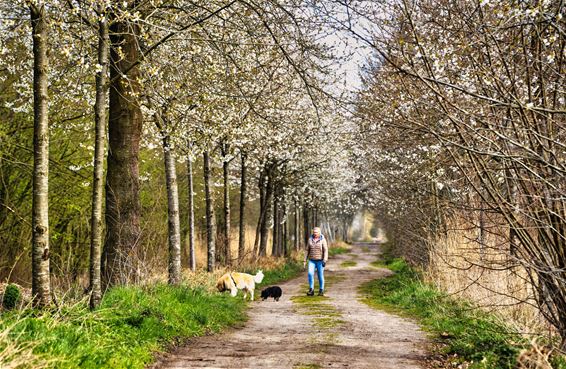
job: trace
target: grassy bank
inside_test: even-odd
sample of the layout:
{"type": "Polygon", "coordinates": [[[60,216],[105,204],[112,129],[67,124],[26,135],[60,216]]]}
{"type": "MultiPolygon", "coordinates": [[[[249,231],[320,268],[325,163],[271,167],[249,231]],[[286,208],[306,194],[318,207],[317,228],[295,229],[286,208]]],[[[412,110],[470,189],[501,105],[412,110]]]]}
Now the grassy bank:
{"type": "Polygon", "coordinates": [[[387,267],[395,272],[393,276],[368,282],[361,287],[361,291],[365,295],[364,302],[374,307],[399,313],[415,318],[424,329],[430,332],[436,342],[441,342],[440,346],[443,353],[450,356],[456,365],[462,362],[470,364],[469,368],[514,368],[522,344],[524,343],[518,335],[513,333],[494,316],[473,308],[469,303],[455,300],[421,281],[417,272],[410,268],[402,259],[391,259],[387,263],[374,265],[387,267]]]}
{"type": "Polygon", "coordinates": [[[336,241],[336,242],[332,244],[329,248],[329,256],[332,257],[336,255],[344,254],[349,253],[351,249],[349,245],[347,243],[340,241],[336,241]]]}
{"type": "MultiPolygon", "coordinates": [[[[0,336],[0,367],[7,367],[21,361],[22,367],[93,368],[142,368],[153,360],[154,354],[187,338],[218,331],[246,320],[245,309],[247,303],[240,296],[233,298],[227,294],[219,294],[204,288],[181,286],[176,287],[158,284],[150,286],[134,286],[114,288],[105,295],[99,309],[90,312],[85,301],[46,311],[31,309],[4,313],[0,318],[0,332],[7,332],[0,336]],[[21,356],[26,355],[25,361],[21,356]]],[[[302,264],[291,262],[270,270],[264,270],[265,278],[259,287],[293,277],[301,270],[302,264]]]]}

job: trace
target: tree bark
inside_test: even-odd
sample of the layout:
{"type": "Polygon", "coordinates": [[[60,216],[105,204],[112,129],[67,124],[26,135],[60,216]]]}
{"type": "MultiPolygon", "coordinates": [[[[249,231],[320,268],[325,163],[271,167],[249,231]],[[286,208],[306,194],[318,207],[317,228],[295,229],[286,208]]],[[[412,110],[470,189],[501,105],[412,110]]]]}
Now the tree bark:
{"type": "Polygon", "coordinates": [[[243,153],[241,153],[241,176],[240,197],[239,216],[240,214],[239,225],[239,234],[238,257],[238,262],[242,264],[245,254],[245,227],[246,225],[245,220],[246,192],[247,192],[246,173],[247,168],[246,165],[246,155],[243,153]]]}
{"type": "Polygon", "coordinates": [[[269,230],[269,224],[271,219],[272,213],[273,191],[273,187],[274,185],[272,175],[272,170],[267,170],[267,177],[265,197],[264,199],[265,205],[264,211],[262,212],[264,215],[262,221],[260,235],[259,256],[265,256],[267,251],[267,245],[269,230]]]}
{"type": "Polygon", "coordinates": [[[230,224],[231,220],[230,205],[229,173],[229,162],[227,158],[229,150],[229,145],[226,143],[222,143],[223,169],[224,193],[224,218],[223,235],[225,258],[225,265],[230,266],[232,261],[231,248],[231,231],[230,224]]]}
{"type": "Polygon", "coordinates": [[[278,191],[275,191],[275,194],[273,202],[273,226],[272,249],[272,256],[280,257],[280,219],[279,200],[278,191]]]}
{"type": "Polygon", "coordinates": [[[204,159],[204,180],[205,190],[206,212],[206,216],[207,252],[208,256],[207,267],[208,272],[213,272],[215,265],[215,246],[216,228],[214,210],[213,201],[211,191],[211,173],[209,152],[205,151],[203,155],[204,159]]]}
{"type": "Polygon", "coordinates": [[[102,238],[102,214],[104,163],[107,116],[106,111],[108,63],[109,51],[109,39],[108,20],[101,6],[99,9],[101,18],[98,23],[98,63],[101,67],[96,76],[96,97],[94,109],[95,113],[95,148],[93,178],[91,222],[90,257],[90,271],[89,275],[90,285],[90,307],[94,308],[99,305],[102,297],[101,282],[101,260],[102,238]]]}
{"type": "Polygon", "coordinates": [[[110,285],[125,284],[133,277],[139,277],[135,258],[141,235],[140,224],[141,209],[139,183],[139,148],[142,129],[142,115],[138,100],[141,89],[139,83],[140,74],[137,64],[141,55],[138,48],[139,25],[114,16],[110,20],[110,38],[111,42],[110,57],[109,133],[109,150],[107,162],[106,201],[106,227],[107,231],[105,246],[106,261],[104,274],[105,282],[110,285]]]}
{"type": "Polygon", "coordinates": [[[258,218],[258,223],[256,227],[256,233],[254,243],[254,252],[253,250],[254,257],[259,255],[259,247],[261,235],[261,229],[265,215],[265,200],[266,184],[266,180],[265,167],[260,173],[260,175],[258,183],[260,199],[260,214],[258,218]]]}
{"type": "Polygon", "coordinates": [[[295,236],[294,243],[294,247],[297,252],[300,248],[300,211],[299,202],[295,200],[295,210],[294,214],[295,218],[294,223],[294,238],[295,236]]]}
{"type": "Polygon", "coordinates": [[[45,6],[43,3],[31,4],[30,9],[32,28],[34,65],[33,69],[34,123],[34,158],[32,212],[32,292],[34,303],[38,306],[46,306],[51,303],[50,290],[50,269],[48,206],[49,147],[48,112],[48,59],[47,55],[48,23],[45,6]]]}
{"type": "Polygon", "coordinates": [[[285,190],[283,187],[282,194],[282,209],[281,214],[281,238],[282,256],[288,257],[288,249],[287,245],[288,237],[288,222],[286,201],[285,190]]]}
{"type": "Polygon", "coordinates": [[[307,244],[310,233],[309,214],[309,209],[306,203],[303,206],[303,216],[304,228],[303,230],[304,234],[303,241],[305,245],[307,244]]]}
{"type": "Polygon", "coordinates": [[[189,242],[189,264],[192,271],[196,270],[195,238],[194,206],[193,164],[193,158],[189,148],[189,153],[187,159],[187,165],[188,187],[188,212],[189,230],[188,234],[189,242]]]}
{"type": "Polygon", "coordinates": [[[162,131],[165,169],[166,175],[166,182],[168,202],[168,229],[169,251],[168,271],[169,275],[169,284],[178,285],[181,281],[181,246],[180,225],[178,188],[175,159],[173,153],[173,149],[170,142],[170,136],[168,132],[162,131]]]}

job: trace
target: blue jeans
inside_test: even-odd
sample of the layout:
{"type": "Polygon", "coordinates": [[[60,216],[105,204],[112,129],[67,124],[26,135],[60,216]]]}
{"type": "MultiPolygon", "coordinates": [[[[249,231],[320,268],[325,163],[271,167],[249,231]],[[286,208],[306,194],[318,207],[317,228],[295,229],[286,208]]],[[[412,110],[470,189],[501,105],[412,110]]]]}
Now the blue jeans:
{"type": "Polygon", "coordinates": [[[309,258],[308,265],[308,277],[309,287],[310,289],[314,289],[314,271],[316,266],[319,284],[319,288],[320,290],[324,290],[324,268],[322,264],[324,262],[321,260],[310,260],[309,258]]]}

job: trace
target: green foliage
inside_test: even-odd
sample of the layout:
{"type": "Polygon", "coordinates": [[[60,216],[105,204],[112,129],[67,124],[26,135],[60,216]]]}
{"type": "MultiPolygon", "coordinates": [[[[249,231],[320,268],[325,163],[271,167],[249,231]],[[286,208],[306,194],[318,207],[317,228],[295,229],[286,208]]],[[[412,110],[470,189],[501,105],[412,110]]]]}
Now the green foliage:
{"type": "Polygon", "coordinates": [[[18,286],[14,284],[9,284],[5,289],[2,303],[4,308],[8,310],[15,308],[17,306],[21,299],[21,292],[18,286]]]}
{"type": "MultiPolygon", "coordinates": [[[[236,325],[246,319],[245,310],[247,302],[240,298],[233,298],[228,294],[211,293],[203,288],[190,288],[186,286],[172,286],[160,284],[152,286],[118,287],[112,289],[105,295],[99,308],[94,311],[90,311],[86,302],[81,302],[71,306],[65,305],[58,309],[41,311],[34,309],[4,314],[0,320],[0,331],[11,326],[10,339],[21,343],[34,342],[34,354],[47,359],[54,368],[143,368],[153,360],[154,352],[163,350],[168,344],[192,337],[219,331],[224,327],[236,325]]],[[[302,264],[292,261],[273,270],[265,270],[264,282],[273,283],[293,277],[301,271],[302,264]]]]}
{"type": "MultiPolygon", "coordinates": [[[[189,289],[185,287],[174,287],[166,285],[158,285],[149,287],[124,287],[114,288],[105,295],[100,308],[93,312],[88,309],[86,304],[82,303],[52,311],[28,310],[25,318],[18,321],[10,333],[16,340],[37,342],[34,353],[53,360],[53,366],[60,368],[142,368],[152,360],[153,352],[162,349],[166,343],[179,339],[215,332],[226,326],[233,325],[245,319],[245,301],[225,295],[207,293],[202,289],[189,289]]],[[[0,323],[0,330],[9,325],[16,316],[5,315],[0,323]]]]}
{"type": "Polygon", "coordinates": [[[329,256],[331,257],[336,255],[348,253],[350,251],[348,248],[342,247],[330,247],[329,250],[329,256]]]}
{"type": "Polygon", "coordinates": [[[426,329],[446,343],[445,350],[447,354],[455,354],[462,359],[469,362],[473,362],[471,368],[513,368],[520,348],[512,342],[521,342],[521,338],[513,333],[493,316],[474,308],[468,303],[455,300],[421,281],[417,272],[406,264],[402,259],[392,259],[385,265],[396,273],[393,276],[368,282],[360,288],[368,296],[365,301],[370,305],[403,313],[416,318],[426,329]]]}
{"type": "Polygon", "coordinates": [[[356,266],[357,264],[357,262],[352,260],[348,260],[341,263],[342,268],[343,267],[347,267],[356,266]]]}

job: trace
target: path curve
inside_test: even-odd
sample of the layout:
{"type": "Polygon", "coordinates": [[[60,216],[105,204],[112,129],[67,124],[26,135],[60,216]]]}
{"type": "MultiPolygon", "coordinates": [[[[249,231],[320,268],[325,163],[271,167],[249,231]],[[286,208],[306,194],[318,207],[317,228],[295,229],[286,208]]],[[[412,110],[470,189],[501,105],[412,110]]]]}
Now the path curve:
{"type": "Polygon", "coordinates": [[[386,276],[390,271],[373,267],[369,264],[377,258],[380,252],[378,244],[356,243],[349,254],[338,255],[330,260],[324,272],[329,284],[325,299],[306,300],[306,275],[281,284],[283,295],[278,303],[272,299],[254,302],[248,311],[249,319],[243,327],[220,334],[192,339],[188,344],[162,357],[153,367],[161,369],[216,368],[291,368],[295,369],[336,368],[411,369],[424,367],[427,340],[423,331],[412,321],[371,308],[359,301],[358,286],[367,281],[386,276]],[[345,261],[353,261],[357,265],[346,267],[340,265],[345,261]]]}

